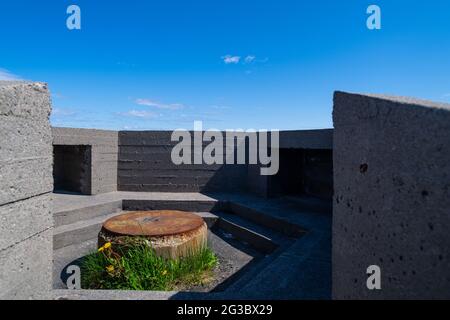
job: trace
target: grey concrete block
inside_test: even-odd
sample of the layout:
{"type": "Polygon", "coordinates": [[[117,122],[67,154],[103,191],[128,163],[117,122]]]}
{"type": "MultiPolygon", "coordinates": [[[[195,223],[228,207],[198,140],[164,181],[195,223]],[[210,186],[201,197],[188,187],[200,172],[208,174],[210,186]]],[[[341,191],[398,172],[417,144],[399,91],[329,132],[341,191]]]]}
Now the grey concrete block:
{"type": "Polygon", "coordinates": [[[2,125],[0,128],[0,133],[2,138],[1,145],[0,161],[9,161],[23,158],[38,157],[48,157],[50,151],[51,155],[51,149],[48,144],[51,140],[50,127],[45,118],[30,119],[4,115],[0,115],[0,121],[2,125]]]}
{"type": "Polygon", "coordinates": [[[50,205],[50,198],[49,193],[53,190],[52,163],[51,130],[48,117],[51,109],[49,93],[45,84],[39,83],[17,82],[0,82],[0,137],[0,201],[0,299],[8,299],[49,298],[51,285],[52,239],[53,220],[50,205]]]}
{"type": "Polygon", "coordinates": [[[2,138],[0,144],[0,205],[52,191],[51,177],[47,176],[52,164],[50,127],[48,119],[51,108],[49,94],[45,84],[39,83],[15,82],[8,82],[0,81],[0,120],[2,124],[0,128],[0,134],[2,138]]]}
{"type": "Polygon", "coordinates": [[[3,162],[0,168],[0,205],[13,202],[22,199],[47,193],[53,191],[53,179],[49,172],[52,172],[52,157],[35,157],[37,158],[20,159],[3,162]]]}
{"type": "Polygon", "coordinates": [[[405,98],[352,94],[337,92],[334,98],[334,186],[335,192],[333,208],[333,297],[337,299],[450,299],[450,214],[450,105],[438,104],[405,98]],[[366,268],[371,265],[379,265],[382,273],[382,290],[368,290],[366,286],[366,268]]]}
{"type": "Polygon", "coordinates": [[[53,220],[50,205],[50,194],[45,194],[43,195],[29,198],[25,200],[16,202],[6,205],[0,206],[0,250],[3,250],[32,236],[50,228],[53,226],[53,220]]]}
{"type": "Polygon", "coordinates": [[[213,212],[223,210],[225,209],[227,204],[222,202],[216,201],[208,201],[192,200],[188,201],[170,200],[142,200],[124,199],[122,206],[124,210],[177,210],[199,212],[213,212]]]}
{"type": "Polygon", "coordinates": [[[52,257],[53,253],[52,246],[53,229],[49,229],[24,240],[17,244],[6,249],[0,251],[0,299],[49,299],[51,294],[52,264],[52,257]]]}
{"type": "Polygon", "coordinates": [[[69,224],[76,223],[77,221],[88,220],[92,219],[99,216],[120,211],[122,208],[122,200],[110,201],[112,202],[103,203],[91,206],[86,206],[81,208],[69,210],[54,212],[54,221],[56,227],[69,224]]]}
{"type": "Polygon", "coordinates": [[[104,130],[90,129],[68,128],[52,127],[53,141],[53,145],[90,145],[109,146],[117,146],[118,132],[116,131],[104,130]]]}
{"type": "Polygon", "coordinates": [[[53,143],[55,146],[62,145],[86,145],[91,147],[90,170],[89,192],[84,192],[88,194],[96,194],[117,191],[117,175],[118,153],[118,131],[87,129],[61,128],[52,128],[53,138],[53,143]]]}
{"type": "Polygon", "coordinates": [[[43,83],[20,82],[0,81],[0,115],[15,118],[29,119],[33,121],[38,121],[49,117],[51,110],[49,93],[47,88],[47,84],[43,83]]]}

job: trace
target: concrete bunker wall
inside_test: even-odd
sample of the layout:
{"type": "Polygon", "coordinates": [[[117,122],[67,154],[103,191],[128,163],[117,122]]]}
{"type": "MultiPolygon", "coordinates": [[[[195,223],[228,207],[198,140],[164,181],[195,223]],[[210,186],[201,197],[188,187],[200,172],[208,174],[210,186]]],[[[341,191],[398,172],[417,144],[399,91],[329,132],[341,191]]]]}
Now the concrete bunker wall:
{"type": "Polygon", "coordinates": [[[46,84],[40,83],[14,82],[0,81],[0,192],[0,299],[44,299],[50,296],[51,286],[53,217],[50,206],[50,194],[53,188],[52,173],[52,138],[49,117],[51,109],[50,99],[46,84]]]}
{"type": "MultiPolygon", "coordinates": [[[[54,162],[54,178],[56,191],[78,192],[84,194],[97,194],[115,191],[192,192],[251,192],[265,197],[281,195],[285,190],[279,186],[279,175],[273,178],[260,175],[260,165],[221,164],[175,165],[171,159],[171,150],[178,142],[171,141],[171,131],[111,131],[87,129],[53,128],[54,162]]],[[[300,191],[308,191],[310,195],[329,198],[332,191],[332,129],[322,130],[286,131],[280,132],[280,153],[293,151],[302,153],[302,165],[293,169],[300,171],[302,187],[300,191]],[[318,155],[326,153],[324,157],[318,155]]],[[[287,166],[281,169],[281,176],[285,172],[289,178],[292,169],[287,166]]],[[[223,152],[227,154],[227,148],[225,144],[223,152]]],[[[209,143],[203,142],[203,148],[209,143]]]]}
{"type": "Polygon", "coordinates": [[[334,185],[332,250],[333,272],[333,299],[379,299],[450,298],[450,115],[450,105],[439,104],[402,98],[395,98],[380,96],[369,96],[336,92],[334,98],[334,185]],[[366,283],[367,277],[366,270],[371,264],[381,267],[381,290],[368,290],[366,283]]]}
{"type": "MultiPolygon", "coordinates": [[[[172,131],[120,131],[119,137],[118,189],[122,191],[144,191],[177,192],[242,191],[246,188],[247,165],[229,164],[216,164],[212,165],[202,164],[187,164],[175,165],[171,159],[171,150],[178,142],[171,141],[172,131]]],[[[192,139],[192,155],[194,154],[192,139]]],[[[193,140],[193,132],[191,135],[193,140]]]]}
{"type": "Polygon", "coordinates": [[[89,129],[57,128],[52,128],[55,160],[54,180],[58,183],[57,187],[61,187],[63,191],[66,184],[66,191],[78,191],[84,194],[89,194],[93,195],[108,192],[117,191],[117,174],[118,152],[118,131],[113,131],[89,129]],[[61,186],[60,183],[65,181],[61,186]]]}
{"type": "MultiPolygon", "coordinates": [[[[332,245],[333,299],[347,299],[450,298],[450,160],[450,105],[400,98],[351,94],[336,92],[334,99],[334,130],[294,131],[280,132],[280,149],[290,154],[306,150],[314,156],[323,152],[328,153],[333,147],[333,176],[334,184],[332,245]],[[371,265],[380,265],[382,290],[368,290],[366,268],[371,265]]],[[[53,190],[52,167],[52,145],[91,148],[91,161],[90,194],[121,190],[146,191],[202,191],[209,190],[232,191],[246,190],[266,196],[270,195],[275,177],[260,176],[258,166],[237,165],[212,167],[204,165],[189,169],[173,165],[170,159],[171,143],[169,131],[121,132],[84,129],[50,128],[48,119],[51,107],[47,85],[40,83],[12,82],[0,81],[0,148],[0,298],[47,298],[51,296],[51,277],[53,222],[50,194],[53,190]]],[[[330,183],[330,177],[313,174],[314,170],[329,172],[329,157],[325,156],[309,169],[308,184],[311,188],[318,182],[330,183]]]]}
{"type": "MultiPolygon", "coordinates": [[[[282,162],[279,174],[273,177],[260,175],[260,165],[233,164],[215,165],[198,164],[188,165],[176,165],[172,163],[171,156],[172,149],[178,142],[171,141],[171,131],[119,131],[118,189],[122,191],[208,192],[251,192],[265,197],[276,196],[288,193],[283,186],[290,184],[280,182],[294,179],[292,173],[294,169],[298,171],[300,185],[294,193],[332,199],[332,129],[324,130],[284,131],[280,132],[280,153],[292,151],[300,153],[299,163],[287,162],[282,162]],[[288,177],[283,180],[283,176],[288,177]]],[[[224,155],[228,150],[229,146],[224,146],[224,155]]],[[[246,146],[246,153],[248,158],[248,140],[246,146]]]]}
{"type": "Polygon", "coordinates": [[[319,130],[280,131],[280,142],[279,155],[280,165],[279,172],[273,176],[260,176],[260,165],[248,165],[247,187],[250,192],[266,197],[275,197],[284,195],[321,198],[330,201],[333,193],[333,164],[332,159],[333,133],[333,129],[323,129],[319,130]]]}

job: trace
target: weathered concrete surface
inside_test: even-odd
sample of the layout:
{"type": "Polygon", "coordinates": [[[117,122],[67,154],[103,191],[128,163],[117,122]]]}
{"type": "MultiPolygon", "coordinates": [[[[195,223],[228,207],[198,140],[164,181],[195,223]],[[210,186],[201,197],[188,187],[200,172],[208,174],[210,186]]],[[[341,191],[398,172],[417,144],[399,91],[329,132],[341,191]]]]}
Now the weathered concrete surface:
{"type": "Polygon", "coordinates": [[[0,135],[1,139],[0,160],[0,205],[48,192],[49,187],[52,183],[52,178],[46,174],[52,167],[51,155],[51,148],[49,144],[51,140],[50,127],[47,118],[50,111],[50,101],[45,84],[40,84],[0,81],[0,135]]]}
{"type": "Polygon", "coordinates": [[[311,149],[325,149],[330,150],[333,146],[333,129],[320,129],[316,130],[302,130],[284,131],[280,131],[280,148],[311,149]]]}
{"type": "Polygon", "coordinates": [[[51,210],[50,205],[50,197],[49,193],[29,198],[11,203],[0,207],[0,248],[4,249],[19,243],[24,239],[27,239],[53,226],[53,222],[52,215],[48,214],[51,210]]]}
{"type": "MultiPolygon", "coordinates": [[[[118,190],[123,191],[169,192],[230,191],[243,191],[246,187],[247,165],[229,164],[222,165],[218,164],[210,165],[204,164],[188,164],[176,165],[172,162],[171,155],[172,149],[178,142],[171,141],[171,131],[120,131],[119,136],[118,190]]],[[[194,153],[192,148],[192,158],[194,153]]]]}
{"type": "Polygon", "coordinates": [[[450,299],[450,105],[408,99],[379,96],[369,96],[336,92],[334,98],[334,182],[333,235],[333,299],[450,299]],[[366,268],[371,265],[378,265],[381,269],[381,290],[368,290],[366,284],[366,268]]]}
{"type": "Polygon", "coordinates": [[[254,194],[265,197],[278,196],[281,194],[311,195],[329,199],[332,192],[332,157],[331,153],[333,142],[333,129],[323,129],[319,130],[279,131],[279,153],[280,167],[278,173],[272,176],[261,176],[260,171],[261,165],[248,165],[247,178],[247,187],[248,191],[254,194]]]}
{"type": "Polygon", "coordinates": [[[0,146],[0,299],[50,298],[51,280],[52,246],[52,236],[53,220],[50,208],[50,193],[53,189],[52,166],[51,128],[48,119],[51,108],[49,93],[45,83],[12,82],[0,81],[0,146]]]}
{"type": "MultiPolygon", "coordinates": [[[[58,146],[62,145],[69,146],[91,146],[90,164],[91,164],[90,176],[90,192],[85,193],[96,195],[95,194],[117,191],[117,174],[118,152],[118,131],[113,131],[86,129],[60,128],[52,127],[53,139],[53,145],[58,146]]],[[[84,185],[89,185],[86,181],[84,185]]]]}

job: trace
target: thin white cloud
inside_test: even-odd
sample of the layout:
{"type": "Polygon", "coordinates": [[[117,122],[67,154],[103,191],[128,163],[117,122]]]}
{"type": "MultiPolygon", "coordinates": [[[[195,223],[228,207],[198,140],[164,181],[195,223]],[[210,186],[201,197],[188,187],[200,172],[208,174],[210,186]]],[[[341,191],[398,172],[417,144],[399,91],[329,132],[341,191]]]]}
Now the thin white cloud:
{"type": "Polygon", "coordinates": [[[447,93],[442,95],[444,96],[442,97],[446,98],[450,98],[450,93],[447,93]]]}
{"type": "Polygon", "coordinates": [[[249,55],[245,57],[244,62],[247,64],[249,64],[255,61],[256,57],[257,56],[251,55],[249,55]]]}
{"type": "Polygon", "coordinates": [[[267,57],[262,59],[258,58],[254,55],[246,55],[246,56],[242,58],[239,56],[228,55],[230,54],[221,57],[221,58],[225,64],[237,64],[241,63],[242,64],[248,64],[264,63],[268,62],[268,58],[267,57]]]}
{"type": "Polygon", "coordinates": [[[212,105],[211,107],[212,109],[221,110],[226,109],[230,109],[230,107],[229,106],[219,105],[212,105]]]}
{"type": "Polygon", "coordinates": [[[141,118],[154,118],[158,116],[154,113],[148,111],[142,110],[129,110],[131,111],[123,112],[119,112],[118,114],[122,116],[132,117],[141,118]]]}
{"type": "Polygon", "coordinates": [[[0,68],[0,80],[11,81],[19,81],[23,79],[17,75],[16,75],[5,69],[0,68]]]}
{"type": "Polygon", "coordinates": [[[239,56],[226,55],[221,57],[225,64],[238,64],[242,58],[239,56]]]}
{"type": "Polygon", "coordinates": [[[161,103],[146,99],[136,99],[135,102],[136,104],[146,106],[152,107],[160,109],[175,110],[183,109],[184,107],[184,105],[177,103],[171,104],[167,104],[161,103]]]}

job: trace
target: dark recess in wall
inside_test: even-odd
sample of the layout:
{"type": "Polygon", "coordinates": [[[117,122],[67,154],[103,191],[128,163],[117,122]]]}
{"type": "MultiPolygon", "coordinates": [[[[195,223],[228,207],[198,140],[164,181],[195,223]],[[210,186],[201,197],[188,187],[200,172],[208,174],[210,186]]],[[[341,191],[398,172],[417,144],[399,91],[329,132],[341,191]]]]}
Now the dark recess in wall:
{"type": "Polygon", "coordinates": [[[69,192],[85,194],[91,194],[91,146],[83,145],[54,145],[53,149],[54,161],[53,169],[54,187],[54,192],[69,192]]]}
{"type": "Polygon", "coordinates": [[[280,148],[280,165],[279,172],[274,176],[269,178],[269,196],[274,197],[283,195],[298,196],[311,196],[327,200],[331,200],[333,193],[333,173],[332,150],[322,150],[286,148],[280,148]]]}

